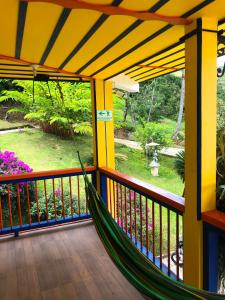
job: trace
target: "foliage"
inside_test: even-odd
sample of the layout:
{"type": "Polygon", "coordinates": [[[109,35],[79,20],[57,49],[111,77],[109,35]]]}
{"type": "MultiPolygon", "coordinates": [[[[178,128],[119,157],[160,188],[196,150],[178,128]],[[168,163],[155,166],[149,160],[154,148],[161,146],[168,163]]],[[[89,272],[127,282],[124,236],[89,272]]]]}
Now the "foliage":
{"type": "MultiPolygon", "coordinates": [[[[39,196],[38,202],[39,208],[40,221],[41,220],[46,220],[47,218],[47,211],[48,213],[48,219],[61,218],[63,217],[63,211],[65,216],[68,216],[76,214],[77,215],[86,213],[86,209],[84,199],[80,199],[80,205],[78,208],[78,201],[77,197],[73,196],[72,199],[72,212],[71,209],[71,202],[70,195],[69,191],[64,191],[63,197],[63,201],[62,198],[62,190],[59,188],[57,188],[54,193],[55,194],[51,193],[47,196],[47,210],[46,207],[46,198],[44,193],[42,192],[39,196]],[[56,207],[56,212],[55,210],[56,207]]],[[[37,204],[33,202],[31,209],[31,214],[33,218],[37,219],[37,204]]]]}
{"type": "Polygon", "coordinates": [[[21,104],[21,106],[8,111],[8,113],[17,112],[21,112],[25,114],[25,119],[36,122],[47,123],[49,126],[56,125],[57,128],[62,129],[72,130],[77,134],[92,134],[91,117],[90,86],[86,83],[76,83],[64,82],[59,84],[58,82],[40,82],[38,81],[34,83],[34,95],[33,92],[33,81],[22,81],[16,80],[12,82],[23,90],[5,90],[0,97],[0,102],[11,99],[21,104]]]}
{"type": "Polygon", "coordinates": [[[29,166],[15,156],[15,152],[5,151],[4,152],[0,152],[0,175],[12,175],[24,173],[29,173],[33,171],[29,166]]]}
{"type": "Polygon", "coordinates": [[[178,154],[176,156],[174,163],[174,167],[177,173],[183,181],[184,183],[185,177],[185,151],[181,150],[183,151],[178,152],[178,154]]]}
{"type": "Polygon", "coordinates": [[[153,122],[148,122],[150,123],[146,123],[142,128],[142,126],[138,126],[137,128],[136,135],[137,140],[141,142],[143,148],[145,147],[146,143],[154,142],[159,144],[160,146],[158,147],[162,147],[165,146],[169,144],[171,140],[171,136],[172,132],[171,131],[171,127],[164,124],[153,122]]]}
{"type": "Polygon", "coordinates": [[[133,93],[128,95],[129,99],[129,112],[134,123],[143,124],[148,121],[154,122],[159,120],[162,118],[170,118],[175,119],[177,115],[179,108],[179,102],[181,83],[181,79],[173,75],[167,75],[145,82],[147,83],[140,84],[140,93],[133,93]]]}
{"type": "MultiPolygon", "coordinates": [[[[26,212],[27,208],[27,200],[26,193],[29,192],[30,194],[30,201],[34,200],[34,188],[33,183],[29,182],[25,183],[26,182],[20,182],[17,184],[11,184],[10,186],[6,184],[2,184],[0,187],[0,195],[2,200],[3,216],[6,220],[9,220],[9,213],[10,215],[8,200],[10,199],[11,212],[13,216],[18,215],[17,211],[18,207],[17,208],[18,202],[18,192],[20,196],[20,204],[22,212],[26,212]]],[[[22,161],[17,158],[14,152],[6,151],[0,153],[0,176],[7,175],[15,175],[25,173],[29,173],[34,170],[22,161]]]]}

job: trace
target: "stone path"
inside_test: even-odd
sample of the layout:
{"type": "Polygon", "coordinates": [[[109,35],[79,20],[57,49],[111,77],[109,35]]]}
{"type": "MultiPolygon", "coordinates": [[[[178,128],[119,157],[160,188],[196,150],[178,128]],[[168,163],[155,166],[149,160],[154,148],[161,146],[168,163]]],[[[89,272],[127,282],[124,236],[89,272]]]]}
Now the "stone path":
{"type": "Polygon", "coordinates": [[[4,134],[16,132],[24,132],[22,131],[29,129],[27,127],[25,128],[20,128],[14,129],[2,130],[1,129],[0,134],[4,134]]]}
{"type": "MultiPolygon", "coordinates": [[[[127,140],[123,139],[115,138],[115,143],[123,144],[124,145],[131,148],[138,150],[142,150],[141,144],[139,142],[127,140]]],[[[175,157],[177,154],[178,153],[184,149],[182,148],[177,148],[169,147],[167,148],[162,148],[160,152],[162,154],[168,156],[175,157]]]]}

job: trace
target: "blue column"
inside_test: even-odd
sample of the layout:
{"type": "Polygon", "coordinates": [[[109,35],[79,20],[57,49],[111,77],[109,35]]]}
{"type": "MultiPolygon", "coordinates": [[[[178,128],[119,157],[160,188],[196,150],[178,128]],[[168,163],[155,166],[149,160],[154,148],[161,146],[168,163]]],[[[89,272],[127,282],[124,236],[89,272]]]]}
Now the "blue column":
{"type": "Polygon", "coordinates": [[[218,263],[219,251],[218,249],[219,245],[219,233],[218,229],[214,228],[214,227],[204,223],[203,231],[204,245],[204,256],[203,260],[204,266],[204,272],[203,285],[204,289],[213,292],[217,292],[218,288],[218,279],[219,267],[218,263]]]}
{"type": "Polygon", "coordinates": [[[100,186],[101,196],[106,206],[107,206],[107,179],[106,175],[102,174],[100,174],[100,186]]]}

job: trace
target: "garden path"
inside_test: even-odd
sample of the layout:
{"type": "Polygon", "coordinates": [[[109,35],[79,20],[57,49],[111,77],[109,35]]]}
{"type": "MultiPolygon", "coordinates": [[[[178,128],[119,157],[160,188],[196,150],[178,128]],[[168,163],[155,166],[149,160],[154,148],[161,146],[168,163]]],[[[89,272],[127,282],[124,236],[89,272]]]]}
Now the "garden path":
{"type": "MultiPolygon", "coordinates": [[[[124,139],[115,138],[114,140],[116,144],[117,143],[122,144],[128,147],[138,150],[142,150],[141,143],[134,141],[132,141],[124,139]]],[[[167,156],[175,157],[180,151],[184,150],[184,148],[166,147],[165,147],[161,149],[160,153],[167,156]]]]}

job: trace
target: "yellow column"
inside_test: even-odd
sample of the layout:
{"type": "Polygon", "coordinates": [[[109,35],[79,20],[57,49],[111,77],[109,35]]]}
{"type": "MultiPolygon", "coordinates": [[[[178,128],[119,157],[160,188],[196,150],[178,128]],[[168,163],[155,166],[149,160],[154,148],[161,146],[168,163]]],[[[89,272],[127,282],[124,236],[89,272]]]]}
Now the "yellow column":
{"type": "Polygon", "coordinates": [[[94,159],[96,167],[108,167],[113,169],[115,168],[114,149],[114,124],[113,117],[111,121],[97,121],[97,110],[109,110],[113,111],[112,83],[109,81],[104,82],[103,80],[94,80],[92,83],[92,108],[93,124],[94,146],[94,159]]]}
{"type": "Polygon", "coordinates": [[[216,208],[216,106],[217,94],[216,96],[217,77],[216,73],[217,43],[217,20],[203,18],[192,24],[186,28],[186,39],[185,43],[186,61],[186,69],[185,76],[186,80],[185,101],[185,121],[186,119],[185,132],[185,199],[184,232],[184,281],[196,287],[202,287],[203,283],[203,235],[202,228],[201,213],[216,208]]]}
{"type": "MultiPolygon", "coordinates": [[[[114,138],[114,127],[113,116],[111,121],[98,121],[97,116],[97,110],[109,110],[113,112],[113,105],[112,84],[110,81],[94,80],[92,83],[92,105],[93,127],[93,131],[94,141],[93,145],[94,151],[94,163],[97,168],[103,167],[107,167],[115,170],[114,138]]],[[[99,172],[97,172],[97,188],[100,193],[100,179],[99,172]]]]}

